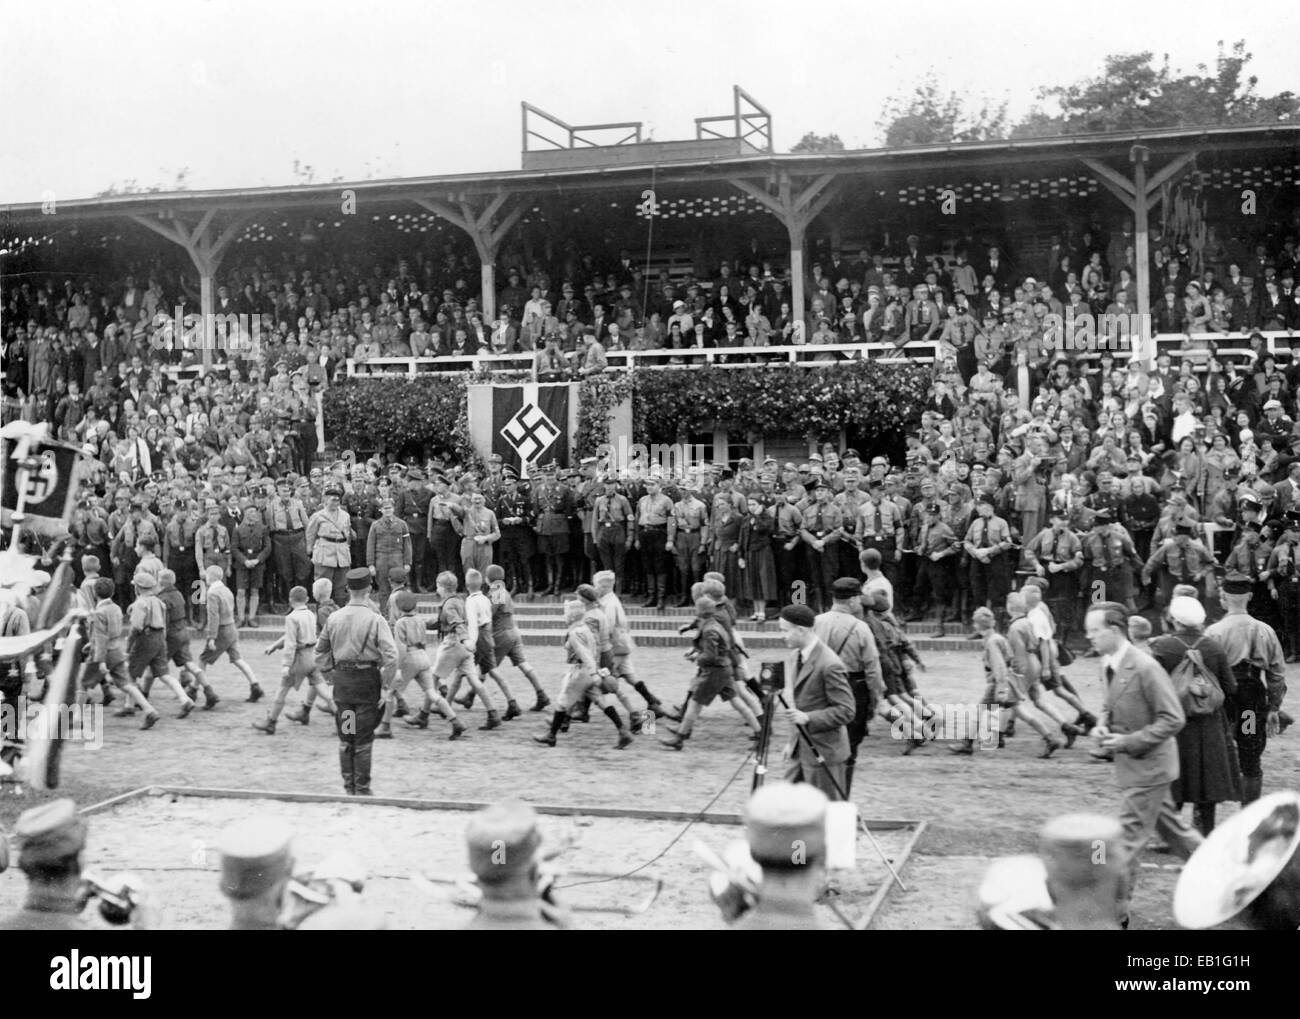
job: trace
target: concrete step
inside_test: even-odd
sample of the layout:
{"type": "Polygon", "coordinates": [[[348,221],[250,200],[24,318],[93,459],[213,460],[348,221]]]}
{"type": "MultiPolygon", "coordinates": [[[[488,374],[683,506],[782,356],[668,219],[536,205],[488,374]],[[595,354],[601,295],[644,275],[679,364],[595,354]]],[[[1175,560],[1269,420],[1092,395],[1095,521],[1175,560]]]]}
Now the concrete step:
{"type": "MultiPolygon", "coordinates": [[[[921,651],[956,651],[978,653],[982,647],[981,642],[968,640],[964,630],[951,630],[952,636],[943,638],[924,636],[913,637],[913,644],[921,651]]],[[[636,644],[643,648],[679,648],[684,652],[688,646],[687,640],[672,629],[636,629],[635,624],[631,634],[636,644]]],[[[743,632],[747,648],[769,658],[776,652],[783,653],[787,650],[779,630],[770,625],[763,629],[756,628],[743,632]]],[[[563,643],[565,628],[561,625],[542,626],[520,626],[520,634],[525,644],[537,646],[558,646],[563,643]]],[[[241,628],[240,639],[252,642],[270,642],[283,636],[283,623],[278,617],[264,617],[257,626],[241,628]]],[[[195,639],[201,639],[201,635],[196,633],[195,639]]]]}

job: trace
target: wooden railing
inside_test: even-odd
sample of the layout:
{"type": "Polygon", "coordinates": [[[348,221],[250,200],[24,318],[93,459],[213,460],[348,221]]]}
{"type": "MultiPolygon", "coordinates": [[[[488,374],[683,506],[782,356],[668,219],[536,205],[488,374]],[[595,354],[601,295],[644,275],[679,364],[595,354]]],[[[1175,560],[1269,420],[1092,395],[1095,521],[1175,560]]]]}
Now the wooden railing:
{"type": "MultiPolygon", "coordinates": [[[[814,344],[775,346],[631,350],[606,350],[607,371],[705,366],[721,368],[739,368],[762,364],[811,364],[855,360],[871,360],[889,363],[934,363],[938,343],[908,343],[903,349],[888,343],[814,344]]],[[[507,354],[486,353],[462,357],[380,357],[362,361],[346,360],[348,377],[408,377],[490,371],[532,374],[535,352],[507,354]]],[[[1209,355],[1206,344],[1213,343],[1219,359],[1250,360],[1253,356],[1247,333],[1231,334],[1200,333],[1189,336],[1182,334],[1162,334],[1155,337],[1156,350],[1177,359],[1187,357],[1197,359],[1196,371],[1203,371],[1209,355]]],[[[1280,340],[1290,348],[1291,331],[1263,332],[1268,351],[1275,354],[1280,340]]],[[[1071,360],[1095,361],[1101,357],[1101,351],[1070,352],[1071,360]]],[[[1130,350],[1115,350],[1116,361],[1127,361],[1130,350]]]]}

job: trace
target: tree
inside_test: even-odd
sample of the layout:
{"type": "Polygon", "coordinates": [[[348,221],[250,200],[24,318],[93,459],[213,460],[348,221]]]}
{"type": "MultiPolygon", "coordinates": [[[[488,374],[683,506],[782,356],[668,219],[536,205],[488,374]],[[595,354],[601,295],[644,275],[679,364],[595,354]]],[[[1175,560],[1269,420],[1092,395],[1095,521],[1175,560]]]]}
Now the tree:
{"type": "Polygon", "coordinates": [[[794,153],[823,153],[844,151],[845,147],[838,134],[833,133],[825,136],[820,136],[813,132],[807,132],[790,151],[794,153]]]}
{"type": "Polygon", "coordinates": [[[887,101],[876,127],[883,133],[885,147],[999,139],[1005,137],[1007,103],[994,104],[988,99],[982,100],[978,109],[967,109],[966,101],[955,92],[943,93],[932,70],[909,94],[893,97],[887,101]]]}
{"type": "Polygon", "coordinates": [[[1046,112],[1036,107],[1012,132],[1013,137],[1035,136],[1044,133],[1078,134],[1196,126],[1200,127],[1292,121],[1300,117],[1300,101],[1291,91],[1263,97],[1256,93],[1257,77],[1243,75],[1253,55],[1245,51],[1245,41],[1238,41],[1228,50],[1220,40],[1213,70],[1200,63],[1193,74],[1171,69],[1167,54],[1157,66],[1153,52],[1106,56],[1102,74],[1070,85],[1039,89],[1038,100],[1056,105],[1058,113],[1046,112]]]}

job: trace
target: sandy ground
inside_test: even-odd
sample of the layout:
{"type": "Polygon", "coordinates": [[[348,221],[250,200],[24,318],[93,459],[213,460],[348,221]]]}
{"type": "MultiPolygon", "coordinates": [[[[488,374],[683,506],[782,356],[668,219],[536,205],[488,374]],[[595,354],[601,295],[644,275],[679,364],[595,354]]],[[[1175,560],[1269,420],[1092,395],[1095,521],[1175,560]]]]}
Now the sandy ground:
{"type": "MultiPolygon", "coordinates": [[[[1023,726],[1005,750],[982,749],[972,757],[953,757],[942,744],[929,744],[908,757],[879,720],[862,748],[853,797],[864,817],[926,820],[929,827],[903,875],[910,891],[893,893],[875,925],[901,929],[970,927],[975,889],[990,857],[1034,850],[1038,828],[1053,815],[1076,810],[1111,812],[1118,798],[1110,767],[1090,761],[1084,741],[1046,762],[1036,759],[1042,743],[1023,726]]],[[[447,724],[436,720],[426,732],[399,726],[395,739],[376,744],[374,782],[375,795],[483,802],[515,797],[539,804],[663,810],[740,812],[753,778],[740,719],[719,703],[707,710],[685,752],[669,752],[647,735],[626,751],[614,751],[614,728],[598,713],[588,725],[575,724],[556,750],[535,746],[529,737],[542,730],[544,716],[530,713],[494,732],[475,731],[459,743],[446,742],[447,724]]],[[[210,676],[224,699],[218,709],[177,721],[172,695],[156,687],[153,697],[165,718],[147,734],[133,720],[105,719],[102,749],[73,745],[66,751],[61,793],[88,805],[140,786],[164,785],[339,793],[336,746],[330,719],[316,714],[307,728],[282,721],[278,735],[266,737],[249,728],[265,707],[243,703],[247,688],[234,668],[222,662],[210,676]]],[[[394,926],[440,926],[466,914],[427,912],[434,897],[413,910],[408,903],[410,866],[449,878],[463,871],[463,816],[385,808],[381,818],[363,806],[339,805],[301,819],[310,839],[347,839],[377,877],[375,894],[394,882],[394,926]]],[[[228,819],[252,811],[252,803],[179,798],[174,804],[117,808],[113,815],[140,818],[103,843],[104,858],[96,855],[93,822],[91,864],[108,870],[141,867],[163,841],[187,859],[228,819]]],[[[653,909],[637,918],[587,913],[598,925],[703,926],[714,919],[704,882],[707,873],[688,848],[697,835],[719,850],[738,830],[694,830],[647,871],[667,883],[653,909]]],[[[596,820],[583,830],[583,845],[561,859],[562,868],[615,875],[650,860],[681,830],[681,823],[596,820]]],[[[976,655],[958,652],[926,653],[929,671],[918,678],[930,700],[961,705],[977,701],[984,683],[976,655]]],[[[1176,874],[1171,857],[1149,853],[1133,921],[1135,927],[1172,927],[1168,904],[1176,874]]],[[[176,923],[214,925],[212,863],[196,868],[181,860],[182,871],[157,871],[195,903],[195,913],[169,902],[176,923]]],[[[653,648],[637,654],[642,676],[661,697],[681,698],[689,678],[679,651],[653,648]]],[[[1266,789],[1300,787],[1300,744],[1294,730],[1271,745],[1265,759],[1266,789]]],[[[1096,661],[1081,658],[1067,670],[1090,707],[1101,701],[1096,661]]],[[[0,786],[0,823],[9,829],[18,812],[46,797],[0,786]]],[[[529,655],[550,688],[563,671],[558,648],[538,648],[529,655]]],[[[861,881],[853,883],[853,901],[868,895],[880,876],[871,872],[872,848],[860,838],[861,881]]],[[[248,656],[268,690],[279,666],[251,642],[248,656]]],[[[15,900],[21,876],[0,876],[0,908],[15,900]]],[[[521,674],[506,673],[526,710],[533,698],[521,674]]],[[[902,837],[881,833],[887,854],[901,849],[902,837]]],[[[637,899],[645,887],[633,883],[617,900],[637,899]]],[[[310,841],[298,853],[306,863],[318,858],[310,841]]],[[[773,766],[787,731],[778,721],[773,766]]],[[[483,718],[478,708],[465,716],[475,727],[483,718]]],[[[1300,669],[1291,666],[1291,686],[1300,680],[1300,669]]]]}

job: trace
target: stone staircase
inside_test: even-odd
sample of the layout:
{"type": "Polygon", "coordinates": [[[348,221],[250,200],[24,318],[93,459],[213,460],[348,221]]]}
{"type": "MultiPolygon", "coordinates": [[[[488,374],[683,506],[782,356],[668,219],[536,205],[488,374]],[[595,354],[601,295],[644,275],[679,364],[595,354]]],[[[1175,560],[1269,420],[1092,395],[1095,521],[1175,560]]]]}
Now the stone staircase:
{"type": "MultiPolygon", "coordinates": [[[[639,647],[685,648],[687,640],[676,632],[694,616],[690,608],[644,609],[638,603],[644,599],[628,597],[623,601],[631,623],[633,637],[639,647]]],[[[562,614],[563,598],[555,596],[522,596],[515,597],[515,622],[526,645],[559,646],[566,630],[562,614]]],[[[946,636],[940,637],[938,621],[928,620],[905,624],[906,631],[920,651],[979,651],[982,644],[977,640],[968,640],[968,628],[950,623],[946,628],[946,636]]],[[[770,652],[785,649],[778,623],[774,619],[760,624],[741,618],[737,626],[748,648],[770,652]]],[[[283,617],[263,612],[256,619],[256,626],[240,631],[243,638],[275,640],[283,633],[283,617]]],[[[421,594],[417,596],[417,614],[428,617],[431,623],[437,612],[433,595],[421,594]]]]}

